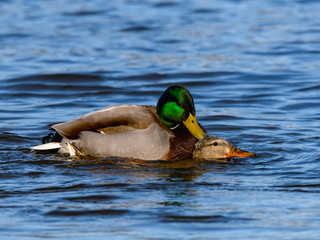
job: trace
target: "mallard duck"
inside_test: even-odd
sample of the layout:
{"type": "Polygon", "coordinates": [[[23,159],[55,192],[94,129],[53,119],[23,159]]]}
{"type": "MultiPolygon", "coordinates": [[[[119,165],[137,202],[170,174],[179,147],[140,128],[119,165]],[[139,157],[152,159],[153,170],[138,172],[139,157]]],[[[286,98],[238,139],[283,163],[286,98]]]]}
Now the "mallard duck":
{"type": "MultiPolygon", "coordinates": [[[[193,158],[194,152],[197,143],[199,139],[207,139],[204,128],[199,125],[197,121],[193,98],[190,93],[185,87],[179,86],[170,86],[162,95],[159,99],[156,107],[151,106],[131,105],[120,105],[108,107],[85,115],[73,120],[67,122],[56,124],[51,127],[57,132],[50,143],[47,138],[43,141],[45,144],[33,147],[32,150],[46,150],[57,149],[59,153],[65,153],[74,156],[113,157],[128,158],[146,160],[180,160],[189,158],[193,158]]],[[[233,156],[241,157],[241,153],[233,156]]],[[[219,157],[229,157],[227,155],[219,157]]],[[[206,151],[210,148],[205,147],[206,151]]]]}
{"type": "Polygon", "coordinates": [[[207,134],[204,134],[204,137],[197,142],[195,146],[195,149],[193,153],[193,158],[195,159],[206,160],[214,160],[227,158],[238,157],[245,157],[254,156],[256,155],[252,152],[244,151],[231,145],[228,141],[222,138],[211,136],[207,134]]]}

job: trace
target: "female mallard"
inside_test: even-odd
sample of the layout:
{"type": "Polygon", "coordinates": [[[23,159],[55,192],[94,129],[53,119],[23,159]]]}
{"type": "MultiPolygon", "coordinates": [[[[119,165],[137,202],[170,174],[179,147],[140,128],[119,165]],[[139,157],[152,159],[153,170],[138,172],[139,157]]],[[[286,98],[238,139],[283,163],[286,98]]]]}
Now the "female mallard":
{"type": "Polygon", "coordinates": [[[255,156],[254,152],[249,152],[241,150],[232,146],[228,141],[222,138],[212,136],[205,134],[204,133],[204,137],[197,142],[195,146],[195,149],[193,153],[193,158],[195,159],[208,160],[213,160],[226,158],[239,157],[244,157],[255,156]]]}
{"type": "MultiPolygon", "coordinates": [[[[57,133],[53,140],[58,139],[62,142],[49,143],[33,147],[34,150],[44,150],[57,149],[61,153],[65,153],[76,156],[111,157],[129,158],[145,160],[179,160],[193,157],[193,154],[196,147],[196,143],[206,135],[197,122],[193,99],[191,95],[187,89],[181,86],[170,86],[162,95],[158,101],[157,106],[121,105],[108,107],[85,115],[70,121],[51,126],[57,133]]],[[[245,151],[238,155],[239,156],[246,156],[245,151]]]]}

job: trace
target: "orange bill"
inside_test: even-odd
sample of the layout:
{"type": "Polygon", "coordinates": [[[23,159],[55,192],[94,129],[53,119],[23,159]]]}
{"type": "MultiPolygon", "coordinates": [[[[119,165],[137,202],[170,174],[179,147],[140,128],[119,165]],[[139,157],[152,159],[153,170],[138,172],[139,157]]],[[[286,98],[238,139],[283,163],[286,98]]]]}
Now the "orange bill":
{"type": "Polygon", "coordinates": [[[245,158],[246,157],[255,156],[255,154],[253,152],[245,151],[242,150],[234,147],[232,145],[228,146],[230,147],[230,151],[231,152],[227,153],[226,157],[228,158],[237,157],[245,158]]]}

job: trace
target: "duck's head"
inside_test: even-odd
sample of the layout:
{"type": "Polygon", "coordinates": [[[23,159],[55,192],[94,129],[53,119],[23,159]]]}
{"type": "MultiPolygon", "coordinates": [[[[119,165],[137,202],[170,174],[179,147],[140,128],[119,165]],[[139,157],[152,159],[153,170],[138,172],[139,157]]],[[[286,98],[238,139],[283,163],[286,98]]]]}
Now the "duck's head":
{"type": "Polygon", "coordinates": [[[195,159],[214,160],[218,159],[222,159],[236,157],[241,157],[243,158],[256,155],[252,152],[244,151],[232,146],[228,141],[222,138],[210,136],[210,135],[205,134],[205,136],[200,140],[196,143],[196,147],[193,154],[194,158],[195,159]]]}
{"type": "Polygon", "coordinates": [[[196,115],[193,98],[190,93],[185,87],[181,86],[169,86],[159,99],[157,104],[156,111],[157,109],[157,114],[162,122],[169,128],[174,128],[180,124],[184,124],[193,136],[198,139],[202,139],[204,132],[200,127],[196,119],[196,115]]]}

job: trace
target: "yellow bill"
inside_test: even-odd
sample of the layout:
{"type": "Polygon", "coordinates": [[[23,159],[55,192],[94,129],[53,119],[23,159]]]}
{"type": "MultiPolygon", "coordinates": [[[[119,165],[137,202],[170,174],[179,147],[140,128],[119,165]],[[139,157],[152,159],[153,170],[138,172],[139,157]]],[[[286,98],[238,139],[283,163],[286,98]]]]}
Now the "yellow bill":
{"type": "Polygon", "coordinates": [[[198,139],[202,139],[203,137],[203,131],[200,127],[196,119],[196,116],[193,116],[190,112],[188,119],[184,121],[183,122],[183,123],[194,137],[198,139]]]}

